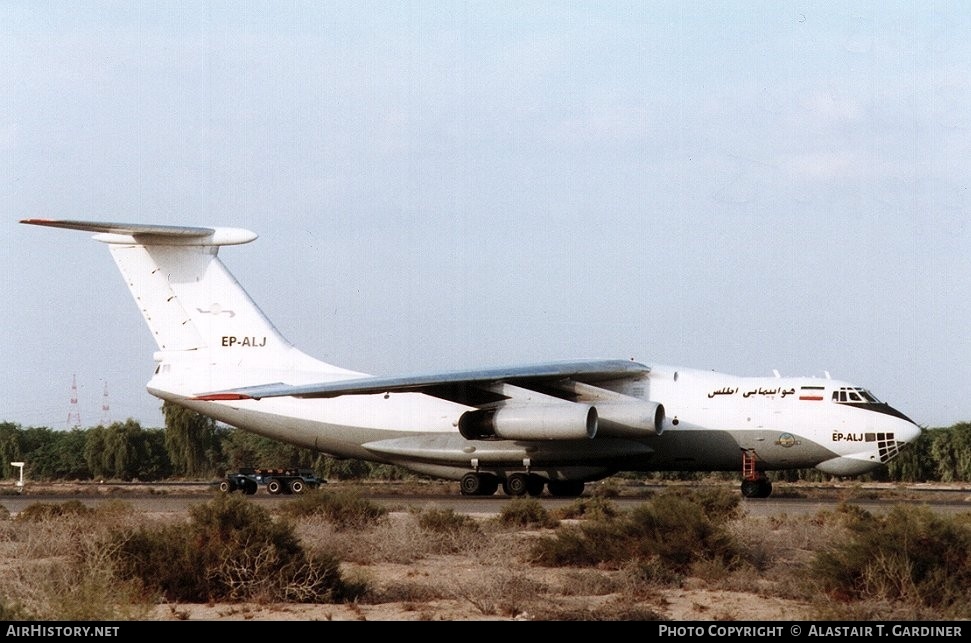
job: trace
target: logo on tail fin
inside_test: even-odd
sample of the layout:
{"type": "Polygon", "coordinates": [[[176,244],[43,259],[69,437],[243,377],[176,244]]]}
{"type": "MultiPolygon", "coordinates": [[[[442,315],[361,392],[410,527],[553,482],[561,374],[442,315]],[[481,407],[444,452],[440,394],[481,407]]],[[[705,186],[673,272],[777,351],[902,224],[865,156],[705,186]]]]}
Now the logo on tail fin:
{"type": "Polygon", "coordinates": [[[231,310],[222,310],[221,306],[217,303],[213,303],[208,311],[197,307],[196,309],[199,313],[206,314],[220,315],[221,314],[227,314],[230,318],[235,317],[235,312],[231,310]]]}

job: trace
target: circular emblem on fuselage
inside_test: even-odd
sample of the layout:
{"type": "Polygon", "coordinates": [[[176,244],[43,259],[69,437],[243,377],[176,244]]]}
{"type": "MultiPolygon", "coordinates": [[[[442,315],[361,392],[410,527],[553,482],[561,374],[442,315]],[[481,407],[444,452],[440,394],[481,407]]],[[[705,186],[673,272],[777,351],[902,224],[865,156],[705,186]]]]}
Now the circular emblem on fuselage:
{"type": "Polygon", "coordinates": [[[779,437],[775,444],[786,448],[794,446],[796,444],[796,440],[794,436],[788,433],[782,433],[779,437]]]}

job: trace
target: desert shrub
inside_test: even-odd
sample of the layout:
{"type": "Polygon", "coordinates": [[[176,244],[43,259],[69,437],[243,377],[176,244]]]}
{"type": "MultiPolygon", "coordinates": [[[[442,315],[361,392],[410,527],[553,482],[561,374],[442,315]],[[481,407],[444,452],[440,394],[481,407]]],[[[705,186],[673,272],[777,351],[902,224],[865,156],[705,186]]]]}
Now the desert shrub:
{"type": "Polygon", "coordinates": [[[621,485],[617,478],[610,478],[603,481],[599,484],[588,487],[592,496],[604,498],[617,497],[621,495],[621,485]]]}
{"type": "Polygon", "coordinates": [[[658,558],[654,557],[647,559],[637,559],[629,561],[622,569],[624,577],[630,588],[628,592],[634,594],[644,594],[646,588],[652,588],[675,585],[679,584],[684,579],[685,574],[673,569],[658,558]]]}
{"type": "Polygon", "coordinates": [[[481,529],[475,519],[468,515],[456,513],[453,509],[433,509],[421,510],[417,515],[418,524],[422,529],[438,533],[457,536],[467,535],[472,536],[481,534],[481,529]]]}
{"type": "Polygon", "coordinates": [[[538,538],[529,549],[528,559],[537,564],[550,567],[571,566],[583,567],[597,565],[601,563],[622,560],[628,552],[627,539],[623,526],[619,520],[612,519],[576,526],[570,526],[559,529],[555,536],[538,538]]]}
{"type": "Polygon", "coordinates": [[[115,574],[114,548],[101,537],[81,544],[77,553],[62,564],[52,566],[40,582],[35,581],[35,586],[43,595],[41,618],[70,621],[142,620],[148,612],[148,607],[142,597],[140,584],[131,580],[119,580],[115,574]]]}
{"type": "Polygon", "coordinates": [[[142,527],[119,538],[119,576],[138,579],[148,591],[162,594],[167,600],[193,602],[216,600],[248,600],[310,602],[323,602],[347,600],[363,589],[344,582],[337,559],[326,553],[307,554],[294,534],[292,525],[286,521],[275,521],[266,510],[240,497],[220,495],[208,503],[190,508],[190,522],[186,525],[170,525],[155,529],[142,527]]]}
{"type": "Polygon", "coordinates": [[[454,553],[470,549],[482,538],[482,530],[478,522],[470,516],[458,513],[451,509],[428,509],[418,512],[416,516],[418,526],[421,531],[419,538],[436,553],[454,553]]]}
{"type": "Polygon", "coordinates": [[[693,492],[689,494],[667,493],[659,494],[652,502],[643,504],[631,511],[627,519],[629,538],[633,539],[636,546],[636,557],[641,559],[656,556],[674,569],[683,570],[697,559],[711,559],[731,563],[738,555],[734,540],[725,525],[732,516],[723,504],[713,501],[712,497],[703,493],[693,492]]]}
{"type": "Polygon", "coordinates": [[[17,516],[18,520],[33,522],[37,522],[65,516],[88,516],[94,514],[95,509],[87,506],[78,500],[70,500],[60,503],[45,503],[43,502],[33,503],[24,508],[17,516]]]}
{"type": "Polygon", "coordinates": [[[833,542],[831,547],[817,553],[812,563],[813,582],[831,598],[843,601],[888,602],[934,609],[945,615],[962,618],[971,617],[971,598],[968,593],[971,582],[971,525],[965,520],[936,514],[926,507],[898,505],[881,517],[863,512],[844,513],[848,535],[833,542]]]}
{"type": "Polygon", "coordinates": [[[552,517],[539,501],[533,498],[515,498],[502,507],[497,519],[500,524],[507,527],[535,527],[548,528],[557,526],[558,521],[552,517]]]}
{"type": "Polygon", "coordinates": [[[527,611],[539,600],[544,603],[543,596],[550,590],[545,584],[535,580],[526,575],[502,571],[498,571],[484,576],[474,581],[460,581],[447,584],[446,588],[450,595],[463,599],[471,604],[483,615],[515,616],[527,611]]]}
{"type": "Polygon", "coordinates": [[[571,504],[557,510],[553,513],[561,519],[585,519],[602,520],[617,517],[620,513],[616,504],[612,502],[605,497],[599,496],[595,496],[591,498],[578,498],[571,504]]]}
{"type": "Polygon", "coordinates": [[[294,518],[321,515],[326,516],[336,529],[363,529],[373,525],[386,517],[388,512],[385,508],[370,501],[353,492],[333,492],[317,489],[305,493],[284,505],[280,510],[281,514],[294,518]]]}
{"type": "Polygon", "coordinates": [[[12,521],[17,529],[8,534],[17,553],[16,561],[5,569],[4,582],[0,587],[0,600],[7,602],[7,608],[36,620],[64,620],[71,621],[139,619],[145,616],[147,610],[138,584],[118,579],[114,574],[116,569],[113,535],[130,527],[130,504],[110,502],[107,506],[91,509],[75,502],[58,505],[49,505],[30,511],[24,520],[12,521]]]}
{"type": "Polygon", "coordinates": [[[721,523],[737,519],[742,516],[741,495],[735,490],[724,487],[702,487],[691,492],[690,497],[693,502],[700,505],[705,515],[714,522],[721,523]]]}
{"type": "Polygon", "coordinates": [[[679,572],[687,571],[695,561],[704,559],[721,561],[727,566],[733,565],[739,556],[738,547],[725,525],[732,514],[722,502],[713,502],[707,494],[666,492],[619,517],[582,523],[573,528],[563,529],[553,536],[537,539],[531,550],[531,560],[538,564],[550,566],[571,565],[608,565],[618,568],[629,561],[647,561],[656,558],[669,568],[679,572]]]}

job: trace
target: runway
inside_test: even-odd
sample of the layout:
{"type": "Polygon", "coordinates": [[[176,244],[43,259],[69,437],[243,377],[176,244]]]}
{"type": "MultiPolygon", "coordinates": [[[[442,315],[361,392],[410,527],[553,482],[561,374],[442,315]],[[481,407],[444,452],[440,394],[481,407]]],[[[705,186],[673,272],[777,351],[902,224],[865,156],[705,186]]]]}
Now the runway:
{"type": "MultiPolygon", "coordinates": [[[[853,504],[873,513],[884,512],[899,504],[924,505],[941,514],[971,513],[971,486],[938,487],[850,487],[801,487],[796,491],[782,486],[779,495],[764,499],[741,499],[741,507],[747,516],[802,515],[834,510],[841,503],[853,504]]],[[[118,501],[130,503],[137,511],[163,513],[185,512],[193,505],[206,502],[219,492],[204,483],[136,484],[118,484],[50,485],[18,494],[5,487],[0,494],[0,504],[13,516],[33,503],[59,503],[75,500],[89,506],[118,501]]],[[[392,510],[404,511],[425,508],[450,509],[455,512],[472,515],[498,514],[514,499],[500,494],[488,497],[467,497],[448,487],[416,490],[410,485],[337,483],[322,487],[328,491],[353,493],[392,510]]],[[[697,488],[701,485],[649,485],[621,495],[604,497],[624,512],[648,501],[652,495],[672,486],[679,488],[697,488]]],[[[261,488],[257,494],[244,497],[272,510],[295,499],[293,495],[271,495],[261,488]]],[[[571,505],[579,499],[543,496],[536,498],[548,511],[571,505]]],[[[581,499],[591,500],[597,491],[587,491],[581,499]]]]}

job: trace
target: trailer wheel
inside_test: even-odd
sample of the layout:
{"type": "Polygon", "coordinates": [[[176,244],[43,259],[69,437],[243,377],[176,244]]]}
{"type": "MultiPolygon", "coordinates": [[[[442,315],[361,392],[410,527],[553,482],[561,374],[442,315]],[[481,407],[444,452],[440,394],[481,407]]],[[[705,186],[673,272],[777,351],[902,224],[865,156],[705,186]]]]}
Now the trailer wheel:
{"type": "Polygon", "coordinates": [[[299,494],[304,491],[304,482],[300,479],[292,479],[289,484],[290,493],[299,494]]]}
{"type": "Polygon", "coordinates": [[[267,491],[271,494],[275,495],[281,493],[282,489],[282,485],[280,481],[276,479],[271,479],[266,483],[267,491]]]}

